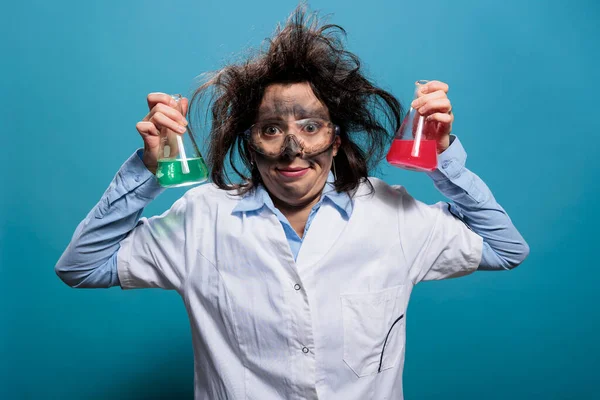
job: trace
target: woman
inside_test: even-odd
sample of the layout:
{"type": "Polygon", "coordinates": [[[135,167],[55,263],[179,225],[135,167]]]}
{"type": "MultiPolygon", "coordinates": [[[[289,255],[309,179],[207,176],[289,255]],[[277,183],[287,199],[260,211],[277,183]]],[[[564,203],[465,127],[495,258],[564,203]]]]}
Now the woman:
{"type": "Polygon", "coordinates": [[[320,26],[318,20],[297,9],[284,28],[278,30],[265,51],[243,63],[223,68],[194,94],[192,105],[212,92],[212,121],[209,163],[213,184],[192,188],[162,216],[139,219],[142,209],[162,191],[153,174],[157,166],[158,131],[162,128],[185,131],[186,117],[174,109],[170,96],[160,93],[148,94],[149,114],[136,125],[145,146],[125,162],[99,203],[80,224],[55,270],[72,287],[166,288],[176,290],[184,300],[191,321],[195,361],[195,397],[199,399],[333,399],[402,398],[406,311],[412,288],[420,281],[462,276],[479,269],[513,269],[526,258],[529,248],[485,184],[464,166],[466,155],[457,138],[450,135],[453,118],[447,85],[435,80],[422,87],[412,107],[427,118],[428,129],[437,129],[440,168],[429,174],[437,188],[454,202],[428,206],[412,198],[403,187],[393,187],[367,175],[370,168],[378,161],[389,143],[389,134],[399,127],[401,104],[389,93],[377,87],[363,76],[357,57],[342,48],[337,26],[320,26]],[[225,165],[229,164],[241,183],[234,184],[225,165]]]}

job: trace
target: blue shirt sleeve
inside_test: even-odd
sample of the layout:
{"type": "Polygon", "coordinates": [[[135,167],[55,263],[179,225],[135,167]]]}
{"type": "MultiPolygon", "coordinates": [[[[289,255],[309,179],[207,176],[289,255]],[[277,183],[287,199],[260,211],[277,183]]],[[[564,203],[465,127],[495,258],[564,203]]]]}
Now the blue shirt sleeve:
{"type": "Polygon", "coordinates": [[[145,166],[142,161],[138,149],[121,167],[104,194],[96,205],[78,226],[68,246],[55,266],[56,273],[65,283],[72,287],[83,288],[103,288],[120,285],[117,270],[117,253],[119,249],[119,244],[136,225],[141,216],[144,207],[160,194],[164,190],[158,183],[157,179],[145,166]]]}
{"type": "Polygon", "coordinates": [[[529,255],[529,247],[514,225],[504,209],[497,202],[487,185],[475,174],[465,167],[467,155],[463,147],[457,137],[452,134],[450,146],[438,156],[438,169],[427,174],[432,178],[437,189],[452,201],[449,205],[449,209],[452,214],[463,221],[468,227],[483,238],[482,259],[479,266],[479,270],[492,270],[511,269],[519,265],[529,255]]]}

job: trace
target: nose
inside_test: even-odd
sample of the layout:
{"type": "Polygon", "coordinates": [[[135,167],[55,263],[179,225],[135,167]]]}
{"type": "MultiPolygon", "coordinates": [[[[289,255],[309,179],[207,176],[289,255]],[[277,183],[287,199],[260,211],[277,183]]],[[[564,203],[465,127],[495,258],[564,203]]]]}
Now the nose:
{"type": "Polygon", "coordinates": [[[294,135],[289,135],[285,138],[284,145],[283,143],[284,149],[282,155],[291,159],[297,156],[302,154],[303,148],[302,144],[298,140],[294,135]]]}

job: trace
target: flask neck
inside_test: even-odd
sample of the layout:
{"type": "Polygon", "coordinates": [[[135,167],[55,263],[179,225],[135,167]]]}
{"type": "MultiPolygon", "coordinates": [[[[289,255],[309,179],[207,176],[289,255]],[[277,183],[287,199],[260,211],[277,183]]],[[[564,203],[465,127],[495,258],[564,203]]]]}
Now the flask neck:
{"type": "Polygon", "coordinates": [[[415,82],[415,88],[414,93],[413,100],[417,98],[418,98],[418,92],[421,86],[422,86],[428,83],[430,81],[426,80],[419,80],[415,82]]]}

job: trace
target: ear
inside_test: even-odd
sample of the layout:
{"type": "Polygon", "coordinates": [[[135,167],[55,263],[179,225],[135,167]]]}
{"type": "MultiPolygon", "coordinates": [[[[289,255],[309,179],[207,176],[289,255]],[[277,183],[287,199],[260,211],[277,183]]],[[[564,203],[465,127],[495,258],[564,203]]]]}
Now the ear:
{"type": "Polygon", "coordinates": [[[334,157],[337,155],[339,148],[341,144],[341,139],[339,135],[336,135],[333,146],[333,155],[334,157]]]}

